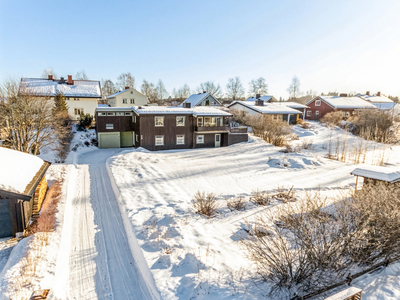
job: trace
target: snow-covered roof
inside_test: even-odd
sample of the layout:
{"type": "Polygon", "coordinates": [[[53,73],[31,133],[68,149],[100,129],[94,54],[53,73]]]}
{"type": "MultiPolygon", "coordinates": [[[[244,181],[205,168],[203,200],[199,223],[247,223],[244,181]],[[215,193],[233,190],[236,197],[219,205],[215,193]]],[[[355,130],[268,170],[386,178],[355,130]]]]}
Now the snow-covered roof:
{"type": "MultiPolygon", "coordinates": [[[[259,100],[260,99],[267,102],[274,98],[272,95],[263,95],[265,96],[260,96],[259,100]]],[[[244,101],[255,101],[256,99],[256,97],[249,97],[249,98],[244,101]]]]}
{"type": "Polygon", "coordinates": [[[105,104],[99,104],[96,106],[100,108],[101,106],[102,108],[109,107],[109,105],[105,104]]]}
{"type": "Polygon", "coordinates": [[[393,102],[391,103],[371,103],[379,109],[382,110],[390,110],[394,108],[397,104],[398,103],[393,102]]]}
{"type": "Polygon", "coordinates": [[[308,108],[308,106],[295,102],[289,102],[283,101],[285,102],[278,102],[279,104],[283,104],[291,108],[297,109],[308,108]]]}
{"type": "Polygon", "coordinates": [[[400,180],[400,169],[395,169],[386,167],[374,166],[365,166],[357,168],[350,173],[352,175],[364,177],[389,182],[396,182],[400,180]]]}
{"type": "Polygon", "coordinates": [[[202,115],[225,116],[230,116],[231,114],[218,109],[207,106],[187,108],[171,106],[143,106],[139,107],[133,107],[133,109],[138,115],[143,114],[185,114],[202,115]]]}
{"type": "Polygon", "coordinates": [[[362,95],[357,95],[363,99],[368,101],[372,103],[393,103],[394,101],[385,96],[369,95],[364,94],[362,95]]]}
{"type": "Polygon", "coordinates": [[[22,92],[26,91],[39,96],[54,96],[58,93],[61,93],[67,97],[83,97],[100,98],[101,94],[100,81],[82,80],[73,80],[73,84],[69,85],[67,82],[63,83],[59,83],[59,80],[52,80],[41,78],[21,78],[20,91],[22,92]]]}
{"type": "Polygon", "coordinates": [[[231,103],[231,104],[227,106],[230,107],[236,104],[238,105],[242,105],[249,108],[261,113],[266,114],[301,114],[301,112],[295,109],[289,107],[281,102],[266,103],[265,102],[263,106],[257,106],[254,101],[235,101],[231,103]]]}
{"type": "Polygon", "coordinates": [[[213,96],[210,92],[206,92],[206,93],[193,94],[190,96],[179,105],[181,107],[183,107],[183,103],[190,103],[191,105],[191,107],[193,107],[197,105],[203,100],[207,97],[210,96],[218,102],[219,105],[220,103],[220,101],[213,96]]]}
{"type": "Polygon", "coordinates": [[[123,93],[131,90],[135,90],[135,92],[139,93],[145,96],[144,94],[132,88],[128,89],[126,89],[115,93],[108,96],[107,99],[114,98],[114,97],[123,93]]]}
{"type": "Polygon", "coordinates": [[[362,290],[356,287],[350,287],[338,293],[327,298],[324,299],[326,300],[338,300],[349,299],[350,297],[362,292],[362,290]]]}
{"type": "Polygon", "coordinates": [[[0,173],[0,189],[5,191],[23,194],[26,188],[35,176],[45,162],[40,158],[36,156],[18,151],[0,147],[0,164],[1,168],[0,173]]]}
{"type": "Polygon", "coordinates": [[[330,96],[319,96],[316,98],[314,98],[306,103],[306,105],[310,104],[312,102],[316,99],[321,99],[329,105],[335,108],[350,109],[363,109],[376,108],[376,107],[367,101],[359,97],[350,97],[330,96]]]}

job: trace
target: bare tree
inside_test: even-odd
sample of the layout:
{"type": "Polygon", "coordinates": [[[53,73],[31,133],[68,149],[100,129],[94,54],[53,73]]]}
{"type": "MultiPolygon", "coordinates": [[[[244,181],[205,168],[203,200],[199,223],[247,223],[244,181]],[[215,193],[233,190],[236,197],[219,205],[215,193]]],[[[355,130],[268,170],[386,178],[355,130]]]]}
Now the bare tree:
{"type": "Polygon", "coordinates": [[[296,75],[294,76],[290,85],[287,90],[289,93],[289,99],[296,99],[301,95],[300,92],[300,82],[296,75]]]}
{"type": "Polygon", "coordinates": [[[86,75],[85,70],[80,70],[82,71],[78,71],[75,76],[77,80],[89,80],[89,77],[86,75]]]}
{"type": "Polygon", "coordinates": [[[169,95],[161,79],[160,79],[157,84],[155,88],[157,95],[157,99],[160,100],[167,99],[169,95]]]}
{"type": "Polygon", "coordinates": [[[146,95],[149,101],[149,103],[155,103],[158,98],[158,94],[156,88],[153,83],[151,83],[145,80],[143,80],[143,82],[141,86],[141,92],[146,95]]]}
{"type": "Polygon", "coordinates": [[[46,78],[47,80],[48,76],[49,75],[53,75],[54,78],[58,77],[57,76],[54,72],[52,68],[50,67],[45,69],[44,69],[42,73],[42,78],[46,78]]]}
{"type": "Polygon", "coordinates": [[[117,92],[117,90],[113,82],[109,79],[103,79],[101,80],[102,92],[102,100],[103,104],[108,104],[108,102],[107,97],[117,92]]]}
{"type": "MultiPolygon", "coordinates": [[[[9,80],[1,86],[0,92],[1,94],[0,98],[8,100],[0,102],[0,130],[5,131],[7,137],[4,144],[13,149],[37,155],[42,147],[50,145],[56,145],[58,137],[62,135],[60,124],[64,124],[64,116],[54,113],[53,106],[53,102],[49,96],[45,97],[39,97],[30,91],[29,87],[23,87],[19,88],[19,82],[16,80],[9,80]]],[[[58,108],[63,107],[58,104],[58,108]]]]}
{"type": "Polygon", "coordinates": [[[226,87],[227,91],[227,95],[230,99],[235,100],[239,100],[244,98],[244,91],[245,93],[243,86],[239,77],[234,77],[236,78],[229,78],[226,87]]]}
{"type": "Polygon", "coordinates": [[[260,77],[259,78],[254,80],[250,81],[249,86],[249,96],[255,97],[254,96],[257,94],[262,94],[260,95],[267,94],[268,92],[268,86],[264,78],[260,77]]]}
{"type": "Polygon", "coordinates": [[[214,96],[218,98],[223,96],[223,94],[221,88],[219,84],[216,84],[212,81],[209,81],[202,83],[197,87],[196,91],[199,93],[203,92],[204,91],[209,92],[214,96]]]}
{"type": "Polygon", "coordinates": [[[173,92],[173,97],[176,99],[183,100],[187,98],[191,95],[191,90],[189,86],[185,83],[182,87],[176,90],[174,87],[173,92]]]}
{"type": "Polygon", "coordinates": [[[116,88],[120,90],[124,90],[126,86],[127,87],[134,88],[135,86],[135,79],[130,72],[126,72],[128,73],[123,73],[119,76],[118,76],[116,84],[116,88]]]}

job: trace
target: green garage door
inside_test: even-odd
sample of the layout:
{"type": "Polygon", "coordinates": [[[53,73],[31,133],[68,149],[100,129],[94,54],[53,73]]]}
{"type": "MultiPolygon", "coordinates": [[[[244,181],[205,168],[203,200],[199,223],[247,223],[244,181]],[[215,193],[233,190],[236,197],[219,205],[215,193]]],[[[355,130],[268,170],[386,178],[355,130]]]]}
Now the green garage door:
{"type": "Polygon", "coordinates": [[[0,199],[0,238],[4,237],[8,237],[12,236],[12,232],[10,215],[9,204],[9,200],[7,199],[0,199]]]}
{"type": "Polygon", "coordinates": [[[99,148],[120,148],[120,133],[118,132],[110,132],[108,133],[98,133],[98,138],[99,148]]]}
{"type": "Polygon", "coordinates": [[[133,145],[133,132],[121,132],[121,147],[132,147],[133,145]]]}

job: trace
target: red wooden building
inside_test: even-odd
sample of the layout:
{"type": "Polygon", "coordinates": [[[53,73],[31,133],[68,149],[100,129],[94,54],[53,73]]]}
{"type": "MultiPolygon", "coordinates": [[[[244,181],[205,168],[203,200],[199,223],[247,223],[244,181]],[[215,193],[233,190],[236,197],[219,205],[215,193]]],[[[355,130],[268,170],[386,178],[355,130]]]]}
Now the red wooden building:
{"type": "Polygon", "coordinates": [[[318,120],[328,113],[335,111],[343,111],[345,117],[347,117],[354,114],[354,112],[366,109],[377,109],[377,107],[365,100],[360,97],[347,97],[347,94],[340,94],[340,96],[317,96],[305,104],[309,107],[306,111],[305,119],[312,120],[318,120]]]}

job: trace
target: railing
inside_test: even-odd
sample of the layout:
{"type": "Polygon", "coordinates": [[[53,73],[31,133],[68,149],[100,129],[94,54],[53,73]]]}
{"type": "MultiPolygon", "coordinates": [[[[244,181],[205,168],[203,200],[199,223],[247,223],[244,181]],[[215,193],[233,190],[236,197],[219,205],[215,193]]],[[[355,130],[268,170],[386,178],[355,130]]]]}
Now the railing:
{"type": "Polygon", "coordinates": [[[230,131],[232,133],[247,133],[247,127],[234,127],[232,128],[231,126],[230,131]]]}
{"type": "Polygon", "coordinates": [[[217,126],[213,126],[207,125],[205,126],[196,126],[195,130],[199,132],[217,131],[229,131],[229,128],[231,128],[227,125],[217,126]]]}

